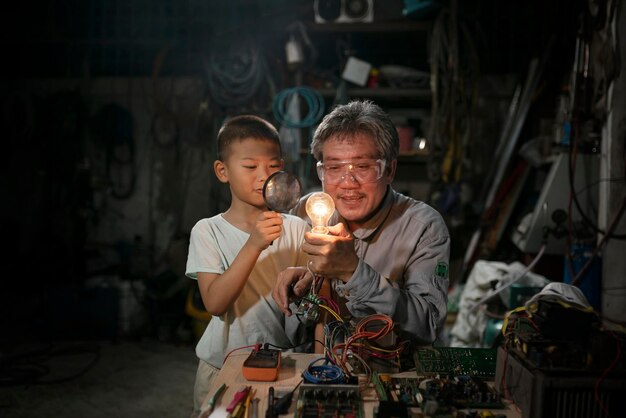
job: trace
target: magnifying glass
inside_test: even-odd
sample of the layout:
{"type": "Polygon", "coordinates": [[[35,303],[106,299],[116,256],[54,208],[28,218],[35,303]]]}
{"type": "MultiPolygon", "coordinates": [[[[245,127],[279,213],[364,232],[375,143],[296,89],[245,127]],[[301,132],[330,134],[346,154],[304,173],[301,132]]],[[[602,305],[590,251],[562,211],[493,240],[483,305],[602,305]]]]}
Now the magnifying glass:
{"type": "Polygon", "coordinates": [[[285,171],[277,171],[268,177],[263,187],[263,197],[266,204],[269,209],[278,212],[287,212],[295,207],[302,195],[302,187],[298,178],[294,175],[285,171]]]}

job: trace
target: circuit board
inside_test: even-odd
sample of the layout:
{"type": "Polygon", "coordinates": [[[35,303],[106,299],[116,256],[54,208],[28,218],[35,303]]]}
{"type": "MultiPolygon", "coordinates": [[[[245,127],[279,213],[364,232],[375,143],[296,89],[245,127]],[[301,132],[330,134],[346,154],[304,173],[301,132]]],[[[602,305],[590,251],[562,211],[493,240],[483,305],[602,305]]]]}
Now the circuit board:
{"type": "Polygon", "coordinates": [[[359,418],[363,417],[362,404],[358,385],[339,385],[301,384],[299,391],[298,400],[296,405],[295,418],[329,418],[334,417],[355,418],[359,418]]]}
{"type": "Polygon", "coordinates": [[[390,409],[400,412],[402,404],[405,408],[418,406],[423,411],[429,411],[428,416],[444,416],[460,409],[477,408],[503,408],[500,397],[494,388],[490,386],[480,377],[460,376],[440,378],[422,377],[395,377],[390,375],[374,373],[372,378],[380,403],[390,409]]]}
{"type": "Polygon", "coordinates": [[[415,350],[414,355],[414,359],[416,370],[418,375],[438,375],[457,376],[461,375],[468,376],[489,378],[495,376],[496,362],[496,350],[489,348],[467,348],[445,347],[420,347],[415,350]]]}
{"type": "Polygon", "coordinates": [[[419,406],[420,400],[419,384],[420,380],[417,378],[408,378],[392,377],[391,375],[375,373],[372,376],[372,381],[374,384],[379,401],[401,402],[409,406],[419,406]]]}
{"type": "Polygon", "coordinates": [[[430,412],[435,411],[438,413],[460,409],[477,408],[490,408],[501,409],[503,406],[499,394],[480,377],[460,376],[449,378],[441,378],[425,379],[420,382],[419,389],[422,396],[420,406],[424,412],[430,412]]]}

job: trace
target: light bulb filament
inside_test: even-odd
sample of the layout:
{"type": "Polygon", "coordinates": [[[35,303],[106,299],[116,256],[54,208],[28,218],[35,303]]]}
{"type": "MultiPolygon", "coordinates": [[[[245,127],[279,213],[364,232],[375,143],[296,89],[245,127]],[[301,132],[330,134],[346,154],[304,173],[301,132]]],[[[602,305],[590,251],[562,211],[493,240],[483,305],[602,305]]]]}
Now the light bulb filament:
{"type": "Polygon", "coordinates": [[[307,201],[306,206],[306,211],[312,223],[312,232],[322,234],[328,234],[328,222],[335,209],[334,203],[331,197],[327,194],[323,192],[316,192],[311,195],[307,201]]]}

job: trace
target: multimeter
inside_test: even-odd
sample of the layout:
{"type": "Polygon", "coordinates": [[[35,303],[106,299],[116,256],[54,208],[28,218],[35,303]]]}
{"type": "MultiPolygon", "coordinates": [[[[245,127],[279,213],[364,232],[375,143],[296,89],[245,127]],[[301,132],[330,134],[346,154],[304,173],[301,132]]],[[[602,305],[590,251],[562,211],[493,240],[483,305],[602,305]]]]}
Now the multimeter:
{"type": "Polygon", "coordinates": [[[245,378],[249,381],[275,381],[278,377],[278,372],[280,365],[280,350],[268,349],[263,349],[253,350],[243,364],[242,371],[245,378]]]}

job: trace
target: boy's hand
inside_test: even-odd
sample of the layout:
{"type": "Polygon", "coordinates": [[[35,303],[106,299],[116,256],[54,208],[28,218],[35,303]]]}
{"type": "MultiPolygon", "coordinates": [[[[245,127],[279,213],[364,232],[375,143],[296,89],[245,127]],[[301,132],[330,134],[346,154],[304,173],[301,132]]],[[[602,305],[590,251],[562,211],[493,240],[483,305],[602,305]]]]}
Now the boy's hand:
{"type": "Polygon", "coordinates": [[[282,228],[283,219],[279,213],[272,211],[265,211],[260,214],[256,221],[255,226],[250,235],[249,242],[261,251],[265,249],[276,239],[280,236],[282,228]]]}
{"type": "Polygon", "coordinates": [[[293,315],[288,305],[292,299],[301,297],[307,294],[311,287],[313,281],[313,277],[305,267],[290,267],[279,273],[277,280],[272,292],[272,296],[276,302],[281,311],[288,316],[293,315]]]}

